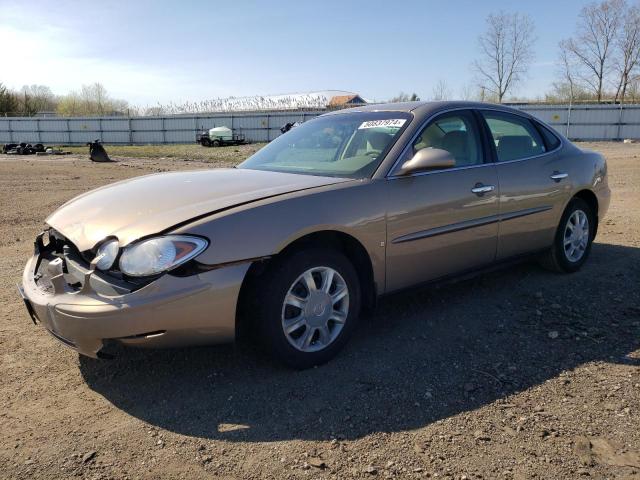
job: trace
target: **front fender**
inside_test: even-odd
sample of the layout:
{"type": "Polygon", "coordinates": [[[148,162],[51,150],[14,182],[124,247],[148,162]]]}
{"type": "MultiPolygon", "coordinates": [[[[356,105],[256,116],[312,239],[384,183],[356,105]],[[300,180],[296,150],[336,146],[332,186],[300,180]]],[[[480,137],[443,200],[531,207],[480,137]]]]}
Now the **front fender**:
{"type": "Polygon", "coordinates": [[[380,285],[385,285],[385,247],[386,233],[384,181],[376,180],[362,180],[312,189],[272,198],[237,207],[180,227],[175,233],[200,235],[209,238],[211,243],[208,249],[197,257],[200,263],[214,265],[276,255],[294,241],[311,233],[325,231],[338,231],[351,236],[361,243],[368,253],[373,267],[374,281],[380,285]]]}

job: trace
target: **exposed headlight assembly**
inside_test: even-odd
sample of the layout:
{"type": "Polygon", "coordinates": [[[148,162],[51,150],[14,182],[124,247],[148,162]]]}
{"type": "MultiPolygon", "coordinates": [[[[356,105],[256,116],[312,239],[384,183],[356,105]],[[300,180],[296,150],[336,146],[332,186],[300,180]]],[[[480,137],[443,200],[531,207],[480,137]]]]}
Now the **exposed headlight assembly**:
{"type": "Polygon", "coordinates": [[[97,250],[95,260],[97,260],[96,267],[101,270],[109,270],[112,266],[118,254],[119,249],[119,245],[118,240],[114,239],[105,241],[97,250]]]}
{"type": "Polygon", "coordinates": [[[138,277],[154,275],[174,268],[199,255],[209,244],[204,238],[179,235],[168,235],[148,239],[130,245],[124,248],[119,260],[120,270],[126,275],[138,277]]]}

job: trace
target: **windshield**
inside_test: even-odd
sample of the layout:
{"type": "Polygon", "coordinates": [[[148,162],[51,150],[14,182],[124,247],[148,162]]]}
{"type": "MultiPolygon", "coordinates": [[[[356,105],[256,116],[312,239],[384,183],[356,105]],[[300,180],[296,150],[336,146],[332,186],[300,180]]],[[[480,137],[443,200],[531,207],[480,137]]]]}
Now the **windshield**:
{"type": "Polygon", "coordinates": [[[398,136],[400,131],[406,127],[412,118],[411,114],[404,112],[360,112],[323,116],[304,123],[277,138],[238,166],[238,168],[354,178],[367,178],[373,174],[398,136]]]}

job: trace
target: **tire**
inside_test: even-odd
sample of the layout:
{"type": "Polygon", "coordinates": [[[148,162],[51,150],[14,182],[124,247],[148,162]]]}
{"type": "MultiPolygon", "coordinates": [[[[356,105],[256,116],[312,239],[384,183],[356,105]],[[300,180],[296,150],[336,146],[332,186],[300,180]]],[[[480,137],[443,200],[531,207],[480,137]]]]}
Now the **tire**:
{"type": "Polygon", "coordinates": [[[361,292],[357,273],[351,263],[341,252],[316,248],[311,248],[295,252],[275,261],[274,265],[256,279],[251,289],[251,294],[254,313],[254,325],[259,335],[258,339],[275,358],[290,367],[297,369],[305,369],[325,363],[335,356],[347,342],[355,327],[360,313],[361,292]],[[313,296],[307,286],[309,277],[302,277],[309,272],[318,290],[313,296]],[[330,271],[334,272],[326,294],[322,287],[329,277],[330,271]],[[286,299],[305,305],[305,309],[289,304],[286,299]],[[292,328],[297,324],[301,325],[286,334],[285,326],[292,328]],[[343,286],[348,293],[334,303],[334,299],[344,293],[343,286]],[[298,297],[288,296],[292,291],[298,297]]]}
{"type": "Polygon", "coordinates": [[[219,140],[215,140],[212,142],[212,146],[215,147],[220,147],[221,145],[221,144],[219,140]]]}
{"type": "Polygon", "coordinates": [[[590,206],[583,200],[579,198],[573,198],[569,203],[562,216],[554,238],[554,244],[541,262],[544,267],[557,272],[566,273],[571,273],[580,269],[587,259],[590,253],[597,221],[595,215],[590,206]],[[574,241],[570,241],[571,231],[571,224],[575,230],[575,222],[586,217],[586,234],[584,228],[580,228],[581,242],[577,236],[574,241]],[[570,242],[566,247],[566,242],[570,242]]]}
{"type": "Polygon", "coordinates": [[[201,145],[205,147],[210,147],[211,145],[211,144],[210,140],[205,138],[201,140],[201,145]]]}

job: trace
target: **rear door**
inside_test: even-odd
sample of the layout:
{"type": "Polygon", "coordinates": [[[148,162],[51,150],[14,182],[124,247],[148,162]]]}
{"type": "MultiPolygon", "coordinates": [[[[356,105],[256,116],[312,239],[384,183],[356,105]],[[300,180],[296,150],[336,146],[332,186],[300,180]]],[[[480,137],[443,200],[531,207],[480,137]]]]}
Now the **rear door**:
{"type": "Polygon", "coordinates": [[[497,259],[502,259],[546,248],[552,244],[560,213],[557,210],[564,204],[570,193],[571,187],[563,169],[559,147],[561,142],[549,132],[541,132],[528,117],[498,111],[480,110],[491,138],[491,147],[495,156],[498,179],[500,187],[500,217],[498,241],[497,259]],[[552,135],[545,139],[541,133],[552,135]]]}
{"type": "Polygon", "coordinates": [[[476,117],[471,110],[456,110],[441,114],[428,122],[407,147],[395,168],[400,166],[422,148],[439,148],[447,150],[455,157],[456,165],[452,168],[417,173],[405,176],[394,176],[392,171],[387,180],[388,215],[387,220],[387,291],[392,291],[422,282],[491,263],[494,259],[497,245],[498,199],[497,177],[495,166],[485,154],[485,147],[476,117]]]}

